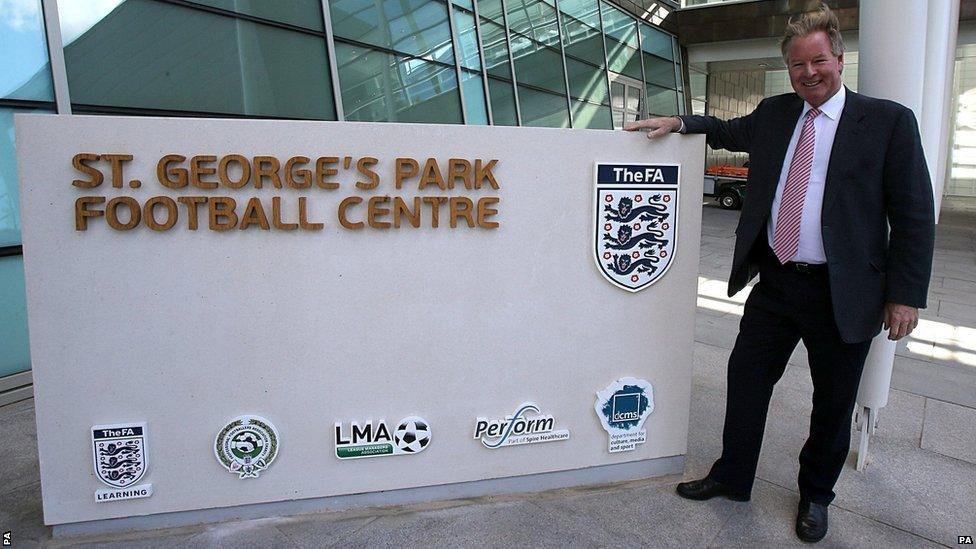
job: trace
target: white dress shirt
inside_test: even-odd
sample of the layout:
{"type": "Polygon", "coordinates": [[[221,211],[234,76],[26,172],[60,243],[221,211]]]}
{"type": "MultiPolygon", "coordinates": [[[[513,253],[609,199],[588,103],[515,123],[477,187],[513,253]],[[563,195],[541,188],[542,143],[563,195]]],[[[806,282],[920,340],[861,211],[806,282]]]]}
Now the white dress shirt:
{"type": "MultiPolygon", "coordinates": [[[[826,263],[826,259],[823,247],[821,224],[821,214],[825,181],[833,143],[846,98],[846,90],[842,85],[838,91],[820,107],[821,114],[814,119],[815,140],[813,161],[801,217],[798,249],[792,261],[816,264],[826,263]]],[[[798,142],[806,113],[813,107],[804,101],[804,107],[797,122],[786,153],[767,225],[768,246],[773,247],[773,238],[782,195],[792,159],[798,142]]]]}

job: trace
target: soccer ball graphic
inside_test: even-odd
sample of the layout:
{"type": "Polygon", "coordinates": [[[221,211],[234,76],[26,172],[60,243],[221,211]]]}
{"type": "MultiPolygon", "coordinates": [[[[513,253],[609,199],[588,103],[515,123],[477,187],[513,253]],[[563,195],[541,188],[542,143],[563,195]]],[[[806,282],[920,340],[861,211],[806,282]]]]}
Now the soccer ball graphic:
{"type": "Polygon", "coordinates": [[[413,416],[402,419],[394,432],[394,440],[398,448],[405,453],[417,453],[423,450],[429,445],[431,437],[431,433],[429,425],[423,418],[413,416]]]}

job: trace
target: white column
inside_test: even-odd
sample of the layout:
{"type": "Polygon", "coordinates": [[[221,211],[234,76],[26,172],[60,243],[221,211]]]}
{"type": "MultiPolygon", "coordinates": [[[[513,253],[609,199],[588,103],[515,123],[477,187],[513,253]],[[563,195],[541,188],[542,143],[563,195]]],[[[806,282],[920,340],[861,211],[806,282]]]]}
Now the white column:
{"type": "MultiPolygon", "coordinates": [[[[922,132],[923,141],[932,136],[934,142],[932,152],[935,162],[929,159],[934,192],[936,220],[938,222],[942,199],[949,175],[948,169],[950,153],[948,147],[950,132],[954,131],[951,122],[951,115],[954,69],[959,18],[960,0],[930,0],[927,37],[926,81],[923,96],[923,109],[922,132]]],[[[927,147],[926,154],[930,154],[927,147]]]]}
{"type": "MultiPolygon", "coordinates": [[[[948,4],[948,0],[861,0],[859,7],[858,91],[869,96],[894,100],[912,109],[918,119],[922,119],[926,72],[926,41],[929,4],[948,4]]],[[[863,372],[857,399],[858,405],[875,410],[884,407],[887,403],[896,344],[888,339],[884,330],[872,343],[863,372]]],[[[944,90],[939,87],[940,98],[944,90]]]]}

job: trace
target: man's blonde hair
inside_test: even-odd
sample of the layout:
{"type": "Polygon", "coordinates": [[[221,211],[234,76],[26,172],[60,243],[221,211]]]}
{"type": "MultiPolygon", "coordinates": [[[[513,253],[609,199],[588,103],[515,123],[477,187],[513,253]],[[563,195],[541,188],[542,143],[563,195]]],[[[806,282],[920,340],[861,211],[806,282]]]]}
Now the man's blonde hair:
{"type": "Polygon", "coordinates": [[[826,4],[822,4],[820,9],[816,12],[803,14],[795,21],[791,18],[780,43],[783,60],[788,63],[788,49],[793,39],[799,37],[804,37],[819,31],[825,32],[829,40],[832,54],[837,58],[844,53],[844,43],[840,32],[838,19],[826,4]]]}

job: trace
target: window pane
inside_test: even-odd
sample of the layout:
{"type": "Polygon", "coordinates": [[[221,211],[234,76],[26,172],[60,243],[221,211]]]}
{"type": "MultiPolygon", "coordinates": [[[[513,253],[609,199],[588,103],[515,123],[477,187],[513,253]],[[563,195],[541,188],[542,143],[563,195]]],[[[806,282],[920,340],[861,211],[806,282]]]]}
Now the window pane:
{"type": "Polygon", "coordinates": [[[653,83],[665,87],[676,88],[675,73],[675,66],[672,62],[661,59],[651,55],[644,54],[644,68],[647,82],[653,83]]]}
{"type": "Polygon", "coordinates": [[[462,91],[464,98],[467,117],[467,124],[472,125],[487,125],[488,121],[484,91],[483,81],[480,74],[475,74],[462,71],[462,91]]]}
{"type": "Polygon", "coordinates": [[[555,9],[551,6],[538,0],[507,0],[506,4],[508,11],[508,23],[510,31],[515,31],[540,43],[555,47],[559,47],[559,34],[555,9]]]}
{"type": "Polygon", "coordinates": [[[689,73],[691,93],[692,93],[692,98],[697,100],[704,101],[706,100],[706,93],[707,75],[703,73],[692,70],[690,70],[689,73]]]}
{"type": "Polygon", "coordinates": [[[604,129],[612,129],[611,109],[607,106],[595,105],[591,103],[577,101],[573,101],[573,123],[575,128],[604,129]]]}
{"type": "Polygon", "coordinates": [[[521,36],[512,35],[512,44],[516,76],[517,82],[535,85],[558,93],[565,94],[565,76],[563,70],[561,53],[521,36]]]}
{"type": "Polygon", "coordinates": [[[605,57],[602,33],[591,27],[567,17],[563,19],[563,37],[566,56],[573,56],[588,61],[601,67],[605,67],[605,57]]]}
{"type": "Polygon", "coordinates": [[[608,53],[608,57],[610,64],[610,70],[639,80],[643,79],[640,62],[639,50],[625,45],[607,36],[606,42],[608,53]]]}
{"type": "Polygon", "coordinates": [[[35,109],[0,107],[0,246],[21,245],[21,237],[17,169],[15,149],[13,114],[36,112],[52,112],[45,109],[35,109]]]}
{"type": "Polygon", "coordinates": [[[462,118],[455,68],[416,59],[410,59],[356,46],[336,42],[336,55],[346,120],[371,121],[445,123],[462,123],[462,118]]]}
{"type": "Polygon", "coordinates": [[[40,0],[22,0],[14,5],[0,3],[0,10],[13,12],[0,14],[0,81],[0,98],[45,101],[54,101],[53,89],[40,4],[40,0]]]}
{"type": "Polygon", "coordinates": [[[503,11],[501,0],[477,0],[478,13],[480,17],[487,18],[500,25],[504,24],[503,11]]]}
{"type": "Polygon", "coordinates": [[[565,96],[558,95],[542,92],[519,86],[519,101],[523,126],[570,128],[570,123],[567,102],[565,96]]]}
{"type": "Polygon", "coordinates": [[[4,334],[0,339],[0,377],[26,371],[30,369],[25,290],[23,268],[23,261],[21,256],[0,257],[0,334],[4,334]]]}
{"type": "Polygon", "coordinates": [[[504,27],[486,20],[482,18],[481,24],[482,46],[485,57],[485,64],[490,75],[511,79],[511,74],[509,54],[504,27]]]}
{"type": "Polygon", "coordinates": [[[607,78],[605,70],[567,58],[567,67],[570,89],[570,95],[575,98],[587,100],[596,103],[609,104],[609,98],[607,86],[607,78]]]}
{"type": "Polygon", "coordinates": [[[671,36],[657,29],[641,23],[640,27],[641,37],[641,46],[644,51],[673,61],[675,59],[671,36]]]}
{"type": "MultiPolygon", "coordinates": [[[[80,104],[320,119],[335,119],[324,38],[247,21],[157,2],[129,0],[96,22],[64,48],[68,80],[72,102],[80,104]]],[[[62,11],[62,28],[76,29],[79,23],[69,18],[79,11],[62,11]]]]}
{"type": "Polygon", "coordinates": [[[649,84],[646,86],[647,92],[648,108],[649,114],[664,115],[674,115],[678,114],[677,99],[677,93],[672,90],[662,88],[649,84]]]}
{"type": "Polygon", "coordinates": [[[452,3],[456,5],[464,8],[473,13],[474,9],[474,5],[472,0],[452,0],[452,3]]]}
{"type": "Polygon", "coordinates": [[[578,21],[584,23],[598,31],[600,30],[600,17],[598,0],[559,0],[559,8],[561,12],[578,21]]]}
{"type": "Polygon", "coordinates": [[[693,99],[692,102],[692,114],[697,115],[706,115],[706,102],[693,99]]]}
{"type": "Polygon", "coordinates": [[[458,55],[461,66],[476,70],[481,70],[480,54],[478,49],[477,32],[473,15],[456,8],[453,12],[459,50],[458,55]]]}
{"type": "Polygon", "coordinates": [[[603,14],[604,32],[608,35],[634,48],[638,48],[639,46],[637,35],[637,21],[632,17],[621,10],[609,5],[604,2],[600,3],[603,14]]]}
{"type": "Polygon", "coordinates": [[[208,5],[226,10],[318,31],[324,32],[322,17],[321,4],[320,0],[290,0],[286,2],[269,2],[265,0],[192,0],[196,3],[208,5]]]}
{"type": "Polygon", "coordinates": [[[611,82],[612,96],[612,106],[616,109],[623,109],[624,105],[625,87],[622,83],[616,82],[611,82]]]}
{"type": "Polygon", "coordinates": [[[489,91],[493,120],[494,125],[511,126],[517,126],[517,117],[513,85],[509,82],[503,81],[489,77],[489,91]]]}
{"type": "Polygon", "coordinates": [[[451,45],[449,24],[446,4],[437,1],[421,0],[330,0],[330,11],[336,36],[392,49],[403,53],[430,58],[450,64],[454,63],[451,45]]]}

